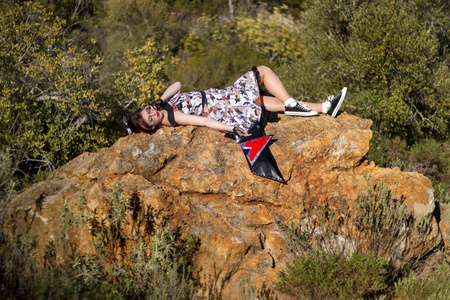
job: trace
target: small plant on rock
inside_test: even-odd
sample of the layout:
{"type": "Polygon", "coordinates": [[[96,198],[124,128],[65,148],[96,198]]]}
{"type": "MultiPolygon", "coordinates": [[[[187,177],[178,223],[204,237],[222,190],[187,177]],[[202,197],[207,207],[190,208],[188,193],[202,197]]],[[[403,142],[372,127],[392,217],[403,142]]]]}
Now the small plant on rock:
{"type": "MultiPolygon", "coordinates": [[[[368,188],[366,193],[362,193],[358,201],[349,203],[343,199],[332,199],[323,204],[317,198],[309,201],[309,206],[305,205],[306,216],[298,226],[279,223],[280,228],[284,231],[289,240],[295,257],[286,270],[279,273],[279,281],[274,285],[280,291],[298,296],[308,297],[312,299],[342,299],[380,296],[385,292],[388,286],[388,281],[399,272],[402,266],[400,245],[406,240],[406,228],[412,221],[403,203],[403,199],[394,199],[395,187],[390,191],[382,182],[372,187],[368,178],[368,188]],[[397,269],[392,268],[396,265],[397,269]]],[[[428,226],[423,222],[416,222],[417,232],[426,234],[428,226]]]]}
{"type": "Polygon", "coordinates": [[[178,231],[163,224],[159,227],[154,224],[151,206],[143,210],[136,194],[128,198],[117,185],[110,195],[106,215],[89,211],[86,198],[81,191],[78,203],[70,205],[66,200],[60,211],[60,225],[53,241],[45,246],[44,266],[37,268],[31,241],[26,235],[14,241],[9,241],[0,234],[0,292],[7,298],[69,299],[67,298],[85,299],[192,299],[196,291],[193,276],[195,269],[191,260],[199,245],[199,239],[193,236],[182,239],[178,231]],[[94,246],[90,254],[79,254],[79,246],[73,237],[87,232],[91,234],[94,246]],[[133,228],[134,236],[130,237],[125,234],[125,229],[133,228]]]}
{"type": "Polygon", "coordinates": [[[377,295],[382,292],[387,288],[386,280],[388,275],[388,263],[384,258],[378,257],[370,253],[362,255],[355,253],[348,258],[341,255],[323,252],[318,252],[314,251],[304,256],[297,256],[292,263],[288,265],[287,270],[279,273],[280,281],[275,284],[275,288],[282,292],[298,296],[304,296],[314,299],[355,299],[377,295]]]}

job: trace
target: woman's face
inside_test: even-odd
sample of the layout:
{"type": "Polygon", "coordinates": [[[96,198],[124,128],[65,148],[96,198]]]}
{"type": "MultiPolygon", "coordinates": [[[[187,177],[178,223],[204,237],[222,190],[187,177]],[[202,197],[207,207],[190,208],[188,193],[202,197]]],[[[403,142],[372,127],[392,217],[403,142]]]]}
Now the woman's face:
{"type": "Polygon", "coordinates": [[[163,114],[159,111],[154,108],[156,107],[150,106],[146,106],[140,113],[143,119],[145,124],[150,128],[152,128],[155,126],[160,125],[163,120],[163,114]]]}

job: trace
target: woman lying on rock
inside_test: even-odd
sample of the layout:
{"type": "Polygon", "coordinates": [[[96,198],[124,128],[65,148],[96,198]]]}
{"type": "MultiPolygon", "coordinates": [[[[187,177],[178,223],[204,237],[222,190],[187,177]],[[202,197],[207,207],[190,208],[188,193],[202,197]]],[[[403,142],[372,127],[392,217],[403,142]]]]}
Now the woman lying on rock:
{"type": "Polygon", "coordinates": [[[346,88],[336,97],[330,95],[329,100],[322,103],[305,103],[297,101],[291,97],[278,77],[268,66],[258,66],[240,77],[232,86],[221,89],[212,88],[204,91],[196,91],[181,93],[181,82],[176,82],[170,85],[155,104],[135,111],[132,116],[124,121],[127,126],[125,134],[144,132],[152,134],[162,126],[171,126],[186,125],[203,126],[222,131],[234,133],[237,141],[244,137],[249,136],[248,131],[254,123],[260,120],[263,108],[272,112],[283,112],[287,115],[298,116],[314,116],[320,113],[328,114],[335,117],[345,97],[346,88]],[[263,83],[266,88],[273,96],[260,96],[260,87],[263,83]]]}

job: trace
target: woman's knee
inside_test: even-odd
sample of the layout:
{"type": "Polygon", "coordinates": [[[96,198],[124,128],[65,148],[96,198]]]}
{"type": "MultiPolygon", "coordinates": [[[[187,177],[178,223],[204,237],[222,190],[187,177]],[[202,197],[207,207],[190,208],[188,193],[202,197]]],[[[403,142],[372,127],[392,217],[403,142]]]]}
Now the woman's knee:
{"type": "Polygon", "coordinates": [[[261,65],[257,67],[258,71],[262,74],[273,71],[269,68],[270,67],[263,65],[261,65]]]}
{"type": "Polygon", "coordinates": [[[264,82],[265,76],[265,75],[270,72],[274,73],[273,72],[269,67],[264,65],[261,65],[257,67],[257,68],[259,72],[261,77],[261,81],[264,82]]]}

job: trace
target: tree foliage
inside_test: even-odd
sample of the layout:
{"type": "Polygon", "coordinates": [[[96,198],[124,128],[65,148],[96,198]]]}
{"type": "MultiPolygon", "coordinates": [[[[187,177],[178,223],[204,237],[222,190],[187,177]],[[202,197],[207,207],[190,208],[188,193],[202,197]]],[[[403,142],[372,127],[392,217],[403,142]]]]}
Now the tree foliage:
{"type": "Polygon", "coordinates": [[[94,150],[107,143],[98,124],[108,116],[109,111],[101,100],[99,87],[97,83],[97,61],[88,60],[83,50],[75,48],[65,37],[65,21],[51,17],[42,6],[32,2],[20,4],[11,1],[0,14],[0,28],[2,43],[0,50],[0,60],[2,64],[0,68],[0,142],[3,147],[2,151],[13,155],[14,165],[26,173],[28,168],[40,168],[44,166],[53,169],[82,152],[94,150]]]}
{"type": "Polygon", "coordinates": [[[294,14],[296,14],[304,9],[306,0],[267,0],[263,1],[257,0],[226,0],[228,1],[220,0],[163,0],[177,11],[185,15],[195,15],[197,16],[203,14],[212,15],[216,15],[228,18],[229,19],[233,15],[247,14],[255,17],[259,11],[264,10],[270,11],[274,8],[284,5],[294,14]]]}
{"type": "Polygon", "coordinates": [[[158,45],[158,47],[167,46],[171,50],[177,47],[176,41],[180,39],[181,30],[178,27],[175,16],[164,1],[142,0],[105,0],[101,8],[104,12],[104,16],[98,19],[98,26],[100,31],[97,35],[103,54],[106,65],[106,72],[113,73],[124,69],[120,59],[123,53],[128,50],[143,46],[148,39],[153,39],[158,45]]]}
{"type": "Polygon", "coordinates": [[[130,108],[135,109],[151,103],[157,100],[167,87],[168,83],[168,73],[170,69],[176,65],[177,60],[170,56],[167,48],[160,48],[154,40],[150,39],[142,46],[125,52],[123,62],[126,67],[126,70],[119,72],[114,75],[114,87],[119,104],[126,108],[130,108]]]}
{"type": "Polygon", "coordinates": [[[214,41],[209,43],[205,40],[195,35],[189,34],[184,41],[185,49],[181,55],[181,60],[172,77],[182,82],[185,89],[190,90],[202,90],[214,87],[221,88],[232,85],[236,79],[246,72],[250,70],[253,65],[268,64],[268,60],[261,54],[242,43],[234,43],[224,44],[214,41]]]}
{"type": "MultiPolygon", "coordinates": [[[[449,68],[450,59],[449,52],[450,45],[448,9],[442,1],[401,1],[397,0],[359,1],[345,1],[317,1],[305,17],[306,28],[302,33],[307,49],[303,66],[306,66],[306,76],[314,75],[314,80],[321,82],[317,87],[322,88],[337,89],[344,85],[350,86],[352,94],[347,103],[356,107],[353,111],[374,121],[377,130],[384,134],[401,137],[411,142],[423,137],[449,138],[450,101],[448,95],[450,91],[449,68]]],[[[312,89],[309,95],[314,95],[322,91],[312,89]]]]}
{"type": "Polygon", "coordinates": [[[83,21],[83,20],[91,17],[94,13],[96,6],[95,0],[39,0],[40,3],[45,7],[47,11],[60,18],[65,20],[68,24],[73,25],[83,21]]]}
{"type": "MultiPolygon", "coordinates": [[[[123,128],[122,114],[158,99],[171,81],[180,80],[186,89],[193,90],[227,86],[254,65],[267,64],[275,70],[293,97],[311,102],[325,100],[327,95],[348,85],[350,91],[342,109],[373,120],[377,147],[371,146],[369,157],[382,164],[398,165],[405,170],[422,172],[435,180],[436,198],[448,203],[450,186],[448,182],[448,140],[450,136],[450,53],[450,8],[445,0],[289,0],[245,1],[165,0],[46,0],[32,1],[1,0],[0,24],[0,187],[2,208],[12,190],[21,188],[20,180],[33,176],[38,180],[43,179],[39,170],[52,170],[84,151],[94,151],[116,139],[123,128]],[[443,153],[431,152],[437,148],[443,153]]],[[[334,261],[333,257],[313,261],[297,261],[299,269],[334,261]]],[[[337,266],[346,265],[352,261],[337,260],[337,266]]]]}
{"type": "Polygon", "coordinates": [[[217,19],[204,15],[201,20],[206,23],[209,30],[209,38],[218,42],[227,43],[231,41],[237,41],[247,45],[258,52],[266,56],[271,63],[290,62],[297,60],[302,54],[303,49],[299,34],[300,24],[296,23],[288,13],[282,12],[288,8],[283,6],[280,8],[275,8],[273,12],[262,11],[255,17],[244,15],[239,15],[233,20],[225,23],[221,26],[217,19]]]}
{"type": "Polygon", "coordinates": [[[214,16],[203,14],[197,21],[197,31],[188,33],[183,39],[182,50],[179,55],[181,60],[177,70],[172,76],[180,80],[190,89],[206,89],[210,87],[222,87],[230,85],[240,76],[253,66],[262,64],[275,65],[284,62],[291,62],[297,60],[302,54],[302,48],[298,33],[300,27],[285,11],[287,7],[283,6],[283,9],[275,8],[272,13],[261,9],[255,17],[245,14],[238,15],[233,19],[222,19],[218,16],[214,16]]]}

